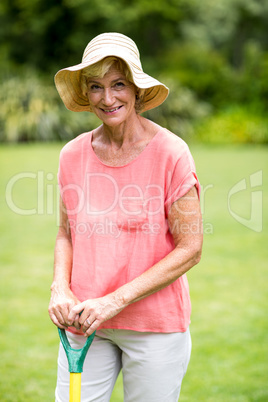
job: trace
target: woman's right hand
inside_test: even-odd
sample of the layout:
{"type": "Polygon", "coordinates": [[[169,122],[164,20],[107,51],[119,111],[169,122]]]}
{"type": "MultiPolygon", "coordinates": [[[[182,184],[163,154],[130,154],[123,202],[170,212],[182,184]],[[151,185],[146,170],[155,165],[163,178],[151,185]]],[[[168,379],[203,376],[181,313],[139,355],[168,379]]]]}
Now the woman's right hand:
{"type": "MultiPolygon", "coordinates": [[[[51,297],[48,310],[50,318],[55,325],[61,329],[65,329],[70,326],[68,320],[68,316],[72,308],[76,305],[80,303],[76,296],[74,295],[69,287],[65,288],[59,287],[55,285],[51,285],[51,297]]],[[[72,324],[78,331],[81,327],[79,323],[79,316],[78,313],[72,324]]]]}

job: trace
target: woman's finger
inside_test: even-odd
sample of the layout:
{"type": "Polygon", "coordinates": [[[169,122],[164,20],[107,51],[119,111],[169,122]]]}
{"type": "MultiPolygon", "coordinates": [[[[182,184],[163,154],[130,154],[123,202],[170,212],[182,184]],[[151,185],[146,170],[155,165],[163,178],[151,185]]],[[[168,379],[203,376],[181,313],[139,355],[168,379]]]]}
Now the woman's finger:
{"type": "Polygon", "coordinates": [[[89,327],[86,331],[85,330],[84,336],[88,337],[89,336],[96,330],[97,330],[97,329],[101,323],[97,320],[95,320],[89,327]]]}
{"type": "Polygon", "coordinates": [[[83,303],[78,304],[72,308],[68,316],[68,321],[69,325],[72,325],[78,314],[83,311],[85,304],[85,302],[81,302],[83,303]]]}
{"type": "Polygon", "coordinates": [[[81,326],[79,322],[79,315],[77,315],[72,325],[78,330],[82,329],[81,328],[81,326]]]}
{"type": "Polygon", "coordinates": [[[55,314],[51,314],[50,317],[53,323],[58,327],[62,329],[66,329],[66,325],[62,325],[57,318],[55,314]]]}
{"type": "MultiPolygon", "coordinates": [[[[83,332],[86,332],[90,327],[94,321],[95,320],[92,316],[88,316],[84,321],[82,325],[81,323],[83,332]]],[[[80,324],[81,322],[81,317],[80,319],[80,324]]]]}

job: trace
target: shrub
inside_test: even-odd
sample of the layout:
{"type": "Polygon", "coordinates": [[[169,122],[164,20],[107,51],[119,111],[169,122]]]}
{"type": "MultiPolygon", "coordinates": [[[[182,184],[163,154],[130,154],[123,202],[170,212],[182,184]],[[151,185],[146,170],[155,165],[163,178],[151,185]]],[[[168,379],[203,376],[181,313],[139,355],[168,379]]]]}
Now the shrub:
{"type": "Polygon", "coordinates": [[[214,106],[218,106],[225,103],[226,99],[230,100],[230,96],[235,101],[236,95],[234,84],[235,77],[232,70],[225,61],[223,56],[215,50],[209,49],[192,44],[186,44],[179,44],[167,51],[163,60],[161,67],[165,74],[171,77],[178,82],[180,82],[182,86],[190,89],[195,93],[198,98],[210,103],[214,106]]]}
{"type": "Polygon", "coordinates": [[[173,79],[164,77],[161,80],[169,87],[170,91],[169,96],[161,106],[144,113],[144,116],[154,121],[158,124],[168,129],[184,139],[190,139],[195,136],[194,129],[194,123],[209,116],[211,112],[211,106],[207,103],[199,101],[194,92],[187,88],[182,86],[173,79]]]}
{"type": "Polygon", "coordinates": [[[256,111],[246,107],[237,105],[225,110],[219,112],[200,122],[195,126],[196,138],[199,141],[207,143],[223,144],[232,143],[251,143],[268,144],[268,119],[264,117],[256,111]]]}
{"type": "MultiPolygon", "coordinates": [[[[10,142],[35,141],[70,140],[82,132],[91,130],[101,123],[93,114],[86,112],[75,113],[67,110],[61,100],[53,84],[45,84],[33,74],[22,77],[15,76],[5,80],[1,86],[0,103],[1,101],[0,114],[0,140],[10,142]]],[[[191,90],[182,87],[173,80],[162,78],[170,88],[170,94],[166,101],[160,107],[145,113],[144,115],[159,124],[166,127],[181,137],[188,137],[193,135],[193,122],[200,118],[208,115],[210,109],[207,104],[199,102],[194,94],[191,90]]]]}
{"type": "MultiPolygon", "coordinates": [[[[28,75],[22,77],[14,76],[2,81],[0,95],[0,141],[5,142],[40,141],[67,141],[86,131],[92,130],[101,123],[94,114],[86,112],[75,113],[66,109],[57,92],[53,83],[47,83],[43,81],[34,74],[28,75]]],[[[164,103],[159,107],[144,113],[145,116],[173,132],[187,141],[194,140],[213,143],[268,143],[268,121],[260,107],[255,108],[238,105],[212,114],[212,108],[208,103],[202,102],[198,99],[194,91],[181,85],[175,79],[164,77],[159,77],[170,89],[170,94],[164,103]]]]}
{"type": "Polygon", "coordinates": [[[39,141],[68,140],[74,137],[80,133],[91,129],[96,126],[96,120],[92,114],[88,113],[73,113],[65,108],[53,84],[46,84],[39,79],[33,74],[22,77],[14,76],[8,78],[2,82],[0,94],[0,141],[14,142],[27,141],[39,141]]]}

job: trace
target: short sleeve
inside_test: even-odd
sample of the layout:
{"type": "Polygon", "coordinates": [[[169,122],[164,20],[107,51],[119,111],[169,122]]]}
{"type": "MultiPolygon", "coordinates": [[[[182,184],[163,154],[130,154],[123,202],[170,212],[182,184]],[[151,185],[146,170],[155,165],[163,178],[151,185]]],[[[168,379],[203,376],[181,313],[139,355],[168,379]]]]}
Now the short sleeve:
{"type": "Polygon", "coordinates": [[[178,157],[177,161],[172,169],[168,170],[167,175],[167,192],[165,198],[165,212],[167,216],[173,203],[183,196],[194,186],[196,186],[199,199],[200,197],[200,185],[197,177],[195,165],[193,158],[187,145],[185,143],[185,146],[178,157]]]}

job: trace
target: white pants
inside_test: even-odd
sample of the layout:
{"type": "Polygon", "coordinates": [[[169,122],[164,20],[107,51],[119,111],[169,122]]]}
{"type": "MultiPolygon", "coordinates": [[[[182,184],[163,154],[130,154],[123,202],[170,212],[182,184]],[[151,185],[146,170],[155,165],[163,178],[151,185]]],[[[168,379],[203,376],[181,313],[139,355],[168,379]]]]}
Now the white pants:
{"type": "MultiPolygon", "coordinates": [[[[82,376],[81,397],[81,402],[109,402],[118,374],[122,368],[124,391],[124,402],[178,402],[182,380],[186,372],[190,358],[191,348],[191,339],[189,329],[183,333],[143,333],[134,331],[105,329],[97,331],[94,339],[85,359],[82,376]]],[[[69,379],[68,364],[65,352],[60,344],[58,363],[58,374],[56,392],[56,402],[69,402],[69,379]]],[[[81,348],[85,342],[85,337],[68,333],[68,338],[73,348],[81,348]]]]}

